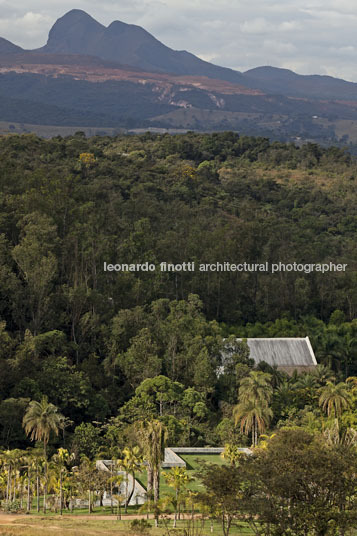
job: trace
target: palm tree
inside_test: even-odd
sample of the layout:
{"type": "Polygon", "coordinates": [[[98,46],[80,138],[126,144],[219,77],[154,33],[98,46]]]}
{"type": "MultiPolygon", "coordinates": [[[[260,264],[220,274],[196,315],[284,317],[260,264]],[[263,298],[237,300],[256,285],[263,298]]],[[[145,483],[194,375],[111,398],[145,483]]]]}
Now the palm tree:
{"type": "Polygon", "coordinates": [[[266,404],[258,400],[252,400],[245,402],[241,402],[234,408],[233,413],[236,425],[240,422],[241,432],[247,435],[252,432],[252,444],[254,448],[258,443],[258,434],[264,433],[273,415],[271,408],[266,404]]]}
{"type": "Polygon", "coordinates": [[[294,383],[294,387],[299,389],[306,390],[310,390],[312,391],[317,389],[318,383],[317,376],[312,373],[306,373],[299,375],[298,380],[294,383]]]}
{"type": "Polygon", "coordinates": [[[355,376],[351,376],[346,379],[346,384],[350,385],[353,391],[357,386],[357,377],[355,376]]]}
{"type": "Polygon", "coordinates": [[[329,382],[333,382],[335,381],[335,377],[333,371],[328,367],[322,364],[318,364],[315,368],[311,373],[311,375],[315,377],[317,381],[321,386],[326,384],[329,380],[329,382]]]}
{"type": "Polygon", "coordinates": [[[336,419],[342,414],[343,410],[349,408],[351,405],[351,396],[348,390],[348,386],[343,382],[338,383],[336,385],[330,382],[327,382],[326,386],[322,388],[319,400],[319,404],[322,410],[326,412],[329,417],[332,413],[336,419]]]}
{"type": "Polygon", "coordinates": [[[65,491],[69,501],[69,505],[70,511],[72,514],[75,504],[75,498],[78,493],[80,485],[78,478],[78,467],[72,467],[72,470],[67,473],[65,483],[65,491]]]}
{"type": "Polygon", "coordinates": [[[280,407],[289,406],[291,403],[293,399],[293,392],[292,387],[290,381],[285,381],[281,382],[283,383],[275,390],[275,399],[277,403],[278,403],[280,407]]]}
{"type": "Polygon", "coordinates": [[[317,377],[311,373],[305,373],[298,376],[297,380],[293,384],[293,388],[297,397],[304,406],[308,404],[312,405],[317,397],[317,389],[319,386],[317,377]]]}
{"type": "Polygon", "coordinates": [[[8,503],[11,499],[10,494],[10,490],[12,474],[12,467],[13,463],[12,456],[12,451],[8,450],[1,452],[1,464],[7,476],[6,493],[5,497],[6,499],[6,503],[8,503]]]}
{"type": "Polygon", "coordinates": [[[120,493],[120,486],[122,481],[122,477],[118,477],[117,475],[116,480],[116,484],[118,488],[118,494],[116,494],[112,497],[116,500],[117,504],[117,520],[121,520],[121,503],[125,497],[121,494],[120,493]],[[118,478],[121,478],[121,480],[118,480],[118,478]]]}
{"type": "Polygon", "coordinates": [[[288,379],[288,375],[287,373],[280,370],[279,369],[277,365],[272,365],[272,366],[263,361],[258,364],[257,369],[259,371],[267,373],[271,375],[270,383],[274,389],[275,389],[281,385],[282,383],[288,379]]]}
{"type": "Polygon", "coordinates": [[[124,470],[125,474],[125,514],[127,513],[128,499],[128,483],[129,485],[128,478],[129,472],[130,470],[127,458],[126,458],[124,454],[124,457],[120,459],[116,460],[117,465],[122,469],[124,470]]]}
{"type": "MultiPolygon", "coordinates": [[[[148,480],[147,492],[150,501],[151,492],[153,489],[155,510],[157,511],[156,507],[159,499],[160,479],[160,472],[161,464],[164,459],[164,452],[168,434],[167,430],[163,423],[157,420],[152,420],[141,423],[138,430],[138,434],[145,460],[147,464],[148,480]]],[[[155,520],[155,524],[158,525],[158,519],[156,515],[155,520]]]]}
{"type": "Polygon", "coordinates": [[[111,508],[111,512],[113,515],[113,485],[116,478],[114,474],[114,469],[115,471],[117,466],[120,453],[120,448],[116,445],[109,446],[111,447],[104,448],[98,452],[96,458],[97,460],[110,459],[109,470],[111,475],[109,480],[110,486],[111,508]]]}
{"type": "Polygon", "coordinates": [[[27,504],[26,508],[28,514],[29,513],[31,509],[31,476],[33,468],[34,460],[32,451],[29,449],[27,449],[26,453],[23,458],[23,459],[25,463],[25,467],[27,468],[27,504]]]}
{"type": "Polygon", "coordinates": [[[88,512],[90,515],[93,511],[94,494],[98,487],[97,479],[96,478],[99,473],[96,466],[96,461],[92,460],[88,457],[82,454],[79,469],[76,475],[83,495],[88,494],[88,512]]]}
{"type": "Polygon", "coordinates": [[[20,470],[24,453],[25,452],[17,448],[12,450],[8,450],[1,453],[1,460],[3,465],[6,470],[7,474],[6,499],[6,502],[10,502],[15,500],[16,498],[17,478],[20,476],[20,470]]]}
{"type": "Polygon", "coordinates": [[[140,448],[137,445],[132,448],[126,448],[122,451],[124,456],[122,460],[119,460],[119,464],[123,467],[126,473],[126,494],[125,509],[125,513],[127,513],[127,507],[129,503],[132,496],[134,496],[135,486],[135,473],[137,469],[139,469],[143,462],[143,459],[140,448]],[[133,483],[132,489],[129,497],[128,493],[128,473],[130,473],[132,477],[133,483]]]}
{"type": "Polygon", "coordinates": [[[63,512],[63,476],[66,472],[68,464],[75,459],[75,454],[70,454],[68,450],[63,448],[59,448],[56,454],[53,455],[52,459],[54,463],[56,468],[59,472],[60,496],[60,516],[63,512]]]}
{"type": "Polygon", "coordinates": [[[251,371],[250,374],[241,380],[239,390],[239,402],[242,403],[248,402],[252,400],[260,401],[264,403],[269,403],[273,393],[273,389],[271,385],[271,375],[267,373],[259,371],[251,371]]]}
{"type": "Polygon", "coordinates": [[[236,426],[240,423],[242,432],[248,435],[252,432],[252,443],[255,447],[258,442],[258,433],[264,432],[272,416],[272,410],[268,407],[274,390],[271,385],[271,375],[260,371],[252,371],[249,375],[241,380],[238,396],[240,400],[238,404],[233,411],[236,426]]]}
{"type": "Polygon", "coordinates": [[[47,447],[51,432],[54,432],[57,436],[64,421],[64,417],[58,410],[56,406],[48,402],[47,397],[43,397],[41,402],[35,401],[30,402],[23,418],[23,426],[27,435],[30,436],[31,441],[42,441],[45,460],[45,477],[44,496],[43,511],[46,512],[47,480],[48,480],[47,447]]]}
{"type": "Polygon", "coordinates": [[[185,467],[173,467],[168,471],[163,473],[165,479],[168,485],[175,490],[175,495],[173,499],[168,496],[171,502],[174,507],[174,522],[173,527],[176,528],[176,523],[177,519],[180,519],[180,506],[182,499],[181,492],[187,485],[192,479],[188,474],[185,467]]]}
{"type": "Polygon", "coordinates": [[[175,529],[177,526],[177,515],[179,504],[179,502],[177,494],[173,494],[169,493],[171,494],[165,494],[162,500],[162,505],[164,509],[168,509],[168,513],[172,511],[172,507],[174,511],[174,518],[172,527],[175,529]]]}
{"type": "Polygon", "coordinates": [[[259,444],[259,448],[266,450],[268,448],[269,444],[269,443],[276,435],[276,433],[272,433],[270,436],[265,434],[261,434],[260,438],[261,440],[259,444]]]}
{"type": "Polygon", "coordinates": [[[45,460],[43,454],[42,449],[33,448],[32,451],[32,468],[35,472],[36,476],[36,509],[38,513],[40,510],[40,492],[41,476],[41,472],[43,471],[45,464],[45,460]]]}

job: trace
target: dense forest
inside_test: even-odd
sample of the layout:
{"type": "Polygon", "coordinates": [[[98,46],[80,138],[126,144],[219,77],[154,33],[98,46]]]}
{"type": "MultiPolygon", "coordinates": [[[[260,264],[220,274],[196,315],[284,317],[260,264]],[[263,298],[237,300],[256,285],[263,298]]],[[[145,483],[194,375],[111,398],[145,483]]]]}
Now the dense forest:
{"type": "MultiPolygon", "coordinates": [[[[349,154],[335,147],[323,148],[311,143],[301,147],[231,133],[97,137],[88,139],[79,131],[75,136],[43,140],[32,135],[11,135],[0,138],[0,443],[3,448],[24,448],[30,444],[21,425],[30,401],[46,401],[56,406],[64,417],[62,437],[51,437],[52,448],[59,444],[92,458],[102,446],[134,444],[133,427],[138,420],[153,418],[161,420],[167,428],[171,445],[221,445],[231,441],[247,445],[246,429],[233,426],[238,390],[255,372],[245,343],[234,342],[236,337],[309,336],[320,365],[314,374],[289,378],[261,363],[260,374],[271,374],[271,428],[290,422],[320,428],[325,408],[319,402],[320,390],[335,378],[342,381],[357,374],[356,184],[357,164],[349,154]],[[104,272],[104,263],[270,263],[347,263],[345,272],[179,272],[104,272]],[[232,342],[232,353],[222,369],[222,349],[228,336],[232,342]]],[[[351,404],[345,416],[345,426],[353,426],[356,415],[351,404]]]]}

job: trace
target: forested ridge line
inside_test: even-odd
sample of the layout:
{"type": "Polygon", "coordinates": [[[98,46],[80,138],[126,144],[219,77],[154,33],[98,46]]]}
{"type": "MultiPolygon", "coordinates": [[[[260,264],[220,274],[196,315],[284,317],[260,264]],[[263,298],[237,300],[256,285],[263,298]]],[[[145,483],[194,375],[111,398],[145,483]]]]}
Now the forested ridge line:
{"type": "Polygon", "coordinates": [[[186,437],[187,443],[221,442],[214,429],[224,416],[220,400],[232,405],[236,398],[236,381],[216,377],[224,336],[309,336],[319,359],[345,377],[356,371],[356,208],[356,161],[343,150],[308,144],[301,147],[226,132],[213,134],[153,135],[85,138],[81,133],[65,138],[58,137],[46,141],[32,135],[0,137],[0,256],[1,380],[2,444],[15,444],[24,440],[20,421],[28,401],[46,395],[73,424],[94,420],[102,421],[121,412],[129,422],[141,417],[148,400],[138,390],[144,381],[162,376],[181,386],[165,386],[180,391],[167,402],[173,437],[186,437]],[[172,273],[152,272],[109,273],[103,270],[104,262],[138,263],[143,262],[258,262],[347,263],[347,272],[311,273],[172,273]],[[170,411],[179,404],[181,413],[191,424],[191,430],[183,432],[170,411]]]}

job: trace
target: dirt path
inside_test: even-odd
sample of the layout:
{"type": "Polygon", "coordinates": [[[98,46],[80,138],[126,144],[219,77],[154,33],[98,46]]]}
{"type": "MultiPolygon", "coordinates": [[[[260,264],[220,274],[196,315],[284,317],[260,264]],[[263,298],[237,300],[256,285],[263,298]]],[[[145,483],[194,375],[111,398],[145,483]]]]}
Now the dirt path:
{"type": "MultiPolygon", "coordinates": [[[[52,520],[55,518],[56,520],[65,519],[75,520],[77,519],[88,520],[111,521],[116,521],[118,516],[114,515],[100,515],[92,514],[71,515],[65,514],[61,517],[57,514],[51,514],[52,520]]],[[[22,524],[22,522],[30,521],[32,519],[38,519],[39,516],[35,516],[20,514],[8,514],[0,512],[0,526],[5,525],[22,524]]],[[[122,515],[122,520],[146,519],[146,514],[130,514],[128,515],[122,515]]],[[[173,520],[173,514],[166,516],[173,520]]],[[[153,518],[152,513],[150,517],[151,521],[153,518]]]]}
{"type": "MultiPolygon", "coordinates": [[[[80,515],[62,515],[63,518],[71,519],[75,519],[98,520],[104,520],[109,519],[107,520],[117,521],[117,515],[98,515],[94,514],[88,515],[82,514],[80,515]]],[[[122,514],[122,521],[128,520],[141,519],[146,519],[146,514],[128,514],[126,515],[122,514]]],[[[170,514],[166,517],[172,519],[174,518],[174,514],[170,514]]],[[[150,514],[149,519],[152,520],[154,519],[153,514],[150,514]]],[[[182,518],[182,513],[181,516],[182,518]]]]}
{"type": "Polygon", "coordinates": [[[7,525],[11,524],[16,520],[20,519],[21,517],[23,518],[26,516],[22,516],[9,514],[0,513],[0,525],[7,525]]]}

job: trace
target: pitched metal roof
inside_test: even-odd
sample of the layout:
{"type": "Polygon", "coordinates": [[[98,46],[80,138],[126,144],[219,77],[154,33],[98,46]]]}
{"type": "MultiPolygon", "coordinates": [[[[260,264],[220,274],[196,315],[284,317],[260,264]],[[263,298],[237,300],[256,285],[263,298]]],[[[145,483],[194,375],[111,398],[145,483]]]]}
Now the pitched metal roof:
{"type": "Polygon", "coordinates": [[[284,367],[315,367],[317,363],[309,338],[250,338],[246,339],[250,350],[250,358],[254,359],[256,365],[260,362],[264,361],[271,366],[284,367]]]}

